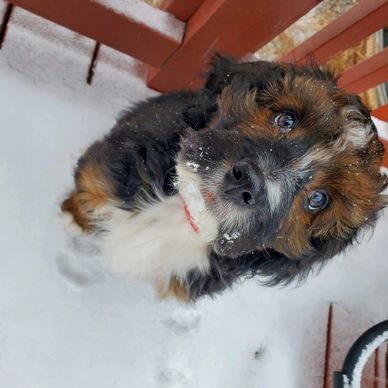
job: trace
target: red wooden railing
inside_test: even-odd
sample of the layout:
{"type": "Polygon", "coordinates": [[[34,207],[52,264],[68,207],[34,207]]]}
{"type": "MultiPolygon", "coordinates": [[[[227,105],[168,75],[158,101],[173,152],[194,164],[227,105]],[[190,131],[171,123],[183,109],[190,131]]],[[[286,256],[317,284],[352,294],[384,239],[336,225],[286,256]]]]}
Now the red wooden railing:
{"type": "MultiPolygon", "coordinates": [[[[155,29],[141,21],[130,17],[105,6],[103,3],[93,0],[11,0],[11,3],[83,35],[103,44],[136,58],[145,63],[155,66],[160,66],[179,48],[181,40],[165,34],[161,31],[155,29]]],[[[149,7],[149,12],[161,12],[144,3],[144,6],[149,7]]]]}
{"type": "Polygon", "coordinates": [[[386,105],[384,105],[376,109],[372,112],[373,116],[379,118],[377,119],[383,120],[387,122],[388,122],[388,104],[386,105]]]}
{"type": "Polygon", "coordinates": [[[308,0],[290,1],[278,0],[266,1],[244,0],[205,0],[187,23],[185,36],[181,46],[168,59],[159,69],[152,68],[147,82],[149,86],[160,91],[176,90],[185,87],[199,87],[202,81],[198,76],[206,68],[206,59],[210,51],[221,51],[239,57],[252,53],[275,37],[319,2],[318,0],[308,0]]]}
{"type": "Polygon", "coordinates": [[[354,93],[360,93],[374,86],[384,82],[388,79],[388,47],[375,55],[356,65],[347,70],[341,77],[339,81],[340,86],[354,93]]]}
{"type": "MultiPolygon", "coordinates": [[[[146,25],[143,21],[119,12],[106,6],[107,2],[94,0],[10,0],[10,4],[14,4],[93,39],[100,44],[107,45],[150,65],[148,86],[163,92],[175,89],[200,86],[202,81],[199,76],[206,67],[206,59],[210,51],[220,51],[239,57],[254,52],[272,39],[317,4],[321,0],[299,0],[294,2],[281,0],[266,1],[260,0],[165,0],[161,8],[180,19],[185,32],[183,37],[169,36],[155,26],[146,25]]],[[[323,62],[388,24],[388,0],[361,0],[358,4],[286,55],[281,60],[305,61],[312,56],[317,62],[323,62]]],[[[387,80],[387,54],[386,50],[345,72],[340,82],[351,91],[360,92],[387,80]]],[[[1,29],[4,36],[10,14],[5,13],[1,29]]],[[[149,6],[148,13],[162,12],[149,6]]]]}
{"type": "Polygon", "coordinates": [[[384,27],[388,22],[388,2],[385,0],[361,0],[361,1],[331,23],[283,57],[280,60],[302,62],[308,60],[309,57],[313,57],[317,61],[322,63],[338,53],[356,44],[376,31],[384,27]]]}
{"type": "MultiPolygon", "coordinates": [[[[9,0],[7,10],[0,25],[0,48],[6,36],[7,26],[12,18],[12,6],[18,6],[97,41],[86,80],[92,82],[94,65],[98,60],[99,45],[106,45],[133,57],[149,65],[148,86],[162,92],[183,88],[194,88],[200,86],[202,81],[200,76],[206,68],[206,61],[210,52],[219,51],[238,57],[242,57],[255,51],[274,38],[286,28],[320,2],[320,0],[300,0],[296,1],[270,0],[164,0],[160,11],[142,3],[147,8],[147,14],[155,18],[168,18],[182,34],[171,34],[157,26],[109,6],[109,1],[103,0],[9,0]]],[[[304,62],[313,56],[315,61],[322,63],[388,24],[388,0],[361,0],[355,6],[286,55],[280,60],[304,62]]],[[[388,47],[382,51],[345,71],[339,80],[340,85],[352,92],[359,93],[388,80],[388,47]]],[[[388,160],[384,161],[388,167],[388,160]]]]}

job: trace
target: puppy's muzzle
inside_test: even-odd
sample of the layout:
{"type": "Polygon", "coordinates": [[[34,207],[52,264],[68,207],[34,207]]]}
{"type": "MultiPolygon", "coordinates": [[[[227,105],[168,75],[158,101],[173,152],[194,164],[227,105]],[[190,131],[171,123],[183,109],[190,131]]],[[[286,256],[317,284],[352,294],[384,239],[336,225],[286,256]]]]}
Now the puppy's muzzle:
{"type": "Polygon", "coordinates": [[[230,171],[225,175],[224,192],[230,200],[232,200],[236,205],[247,207],[251,207],[261,202],[265,196],[265,182],[263,174],[252,166],[248,161],[241,161],[234,164],[230,171]]]}

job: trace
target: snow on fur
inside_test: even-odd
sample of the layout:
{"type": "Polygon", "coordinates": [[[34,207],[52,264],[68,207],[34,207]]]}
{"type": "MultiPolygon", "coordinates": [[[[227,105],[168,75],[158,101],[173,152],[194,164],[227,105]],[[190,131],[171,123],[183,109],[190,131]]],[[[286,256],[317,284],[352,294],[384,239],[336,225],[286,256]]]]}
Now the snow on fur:
{"type": "Polygon", "coordinates": [[[182,40],[184,28],[184,23],[180,21],[170,14],[153,7],[141,0],[97,0],[97,2],[112,10],[149,27],[156,30],[165,35],[180,41],[182,40]]]}

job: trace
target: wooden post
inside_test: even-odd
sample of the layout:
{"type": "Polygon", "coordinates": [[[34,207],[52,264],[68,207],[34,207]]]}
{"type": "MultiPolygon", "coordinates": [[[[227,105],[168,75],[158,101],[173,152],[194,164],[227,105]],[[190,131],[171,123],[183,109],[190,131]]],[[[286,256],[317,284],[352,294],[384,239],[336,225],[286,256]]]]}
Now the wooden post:
{"type": "Polygon", "coordinates": [[[182,44],[160,68],[154,68],[150,69],[148,80],[148,86],[159,91],[169,91],[184,88],[194,88],[200,86],[202,82],[199,76],[205,69],[209,53],[217,51],[241,57],[256,50],[271,40],[291,24],[313,7],[318,4],[319,0],[298,0],[297,2],[280,0],[205,0],[198,9],[188,21],[185,36],[182,44]]]}

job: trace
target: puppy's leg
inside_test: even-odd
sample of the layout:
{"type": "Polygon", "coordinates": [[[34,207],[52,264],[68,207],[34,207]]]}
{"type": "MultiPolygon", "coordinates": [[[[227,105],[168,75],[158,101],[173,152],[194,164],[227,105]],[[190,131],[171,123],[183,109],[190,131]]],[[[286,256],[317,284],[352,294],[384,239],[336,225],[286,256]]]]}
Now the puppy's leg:
{"type": "Polygon", "coordinates": [[[100,143],[94,143],[79,161],[75,174],[75,189],[68,198],[63,201],[61,208],[67,218],[69,218],[67,227],[73,229],[77,229],[77,225],[83,232],[89,233],[96,229],[96,221],[98,217],[97,210],[114,201],[114,185],[112,181],[108,176],[104,164],[100,162],[101,158],[98,157],[100,147],[100,143]]]}
{"type": "Polygon", "coordinates": [[[156,282],[155,286],[159,296],[161,299],[174,298],[182,302],[189,303],[191,300],[188,288],[185,284],[176,277],[172,277],[167,285],[161,282],[156,282]]]}

